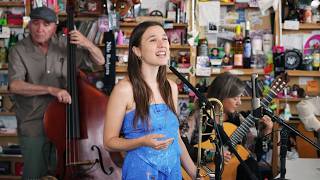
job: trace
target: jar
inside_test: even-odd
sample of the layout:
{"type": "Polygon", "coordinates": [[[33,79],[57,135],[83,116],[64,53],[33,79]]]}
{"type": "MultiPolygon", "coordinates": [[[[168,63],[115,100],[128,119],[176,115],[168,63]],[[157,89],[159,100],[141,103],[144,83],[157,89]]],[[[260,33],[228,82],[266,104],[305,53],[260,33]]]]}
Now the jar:
{"type": "Polygon", "coordinates": [[[312,21],[312,10],[311,6],[306,6],[305,9],[304,15],[304,19],[306,23],[311,23],[312,21]]]}
{"type": "Polygon", "coordinates": [[[315,24],[319,21],[320,21],[320,16],[318,11],[317,10],[316,8],[315,11],[313,13],[312,19],[312,23],[316,23],[315,24]]]}
{"type": "Polygon", "coordinates": [[[318,69],[319,71],[320,61],[320,53],[318,52],[314,52],[313,55],[313,70],[317,71],[318,69]]]}
{"type": "Polygon", "coordinates": [[[254,55],[257,54],[262,51],[262,47],[263,41],[261,36],[257,35],[255,35],[254,37],[253,35],[252,42],[252,52],[254,55]]]}
{"type": "Polygon", "coordinates": [[[200,39],[199,42],[197,52],[197,56],[208,56],[208,43],[206,39],[200,39]]]}

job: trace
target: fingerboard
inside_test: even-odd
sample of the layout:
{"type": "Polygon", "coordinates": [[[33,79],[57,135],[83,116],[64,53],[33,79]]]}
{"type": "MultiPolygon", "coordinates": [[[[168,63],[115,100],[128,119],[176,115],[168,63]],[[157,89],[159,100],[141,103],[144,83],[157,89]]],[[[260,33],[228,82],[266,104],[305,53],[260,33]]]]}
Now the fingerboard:
{"type": "MultiPolygon", "coordinates": [[[[240,125],[232,134],[230,138],[231,142],[231,144],[235,147],[237,144],[241,142],[244,136],[248,133],[249,129],[255,125],[255,122],[259,120],[259,118],[254,117],[251,112],[240,125]]],[[[274,92],[275,91],[271,89],[269,93],[262,99],[261,104],[262,107],[268,107],[268,106],[276,95],[278,95],[274,92]]]]}

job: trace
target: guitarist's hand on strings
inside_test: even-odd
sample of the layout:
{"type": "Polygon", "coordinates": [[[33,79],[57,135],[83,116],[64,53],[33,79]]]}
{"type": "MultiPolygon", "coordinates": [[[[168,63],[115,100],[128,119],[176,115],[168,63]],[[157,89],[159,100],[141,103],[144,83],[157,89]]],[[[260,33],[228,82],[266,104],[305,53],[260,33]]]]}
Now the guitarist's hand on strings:
{"type": "Polygon", "coordinates": [[[170,138],[163,140],[159,140],[157,139],[164,138],[164,135],[162,134],[150,134],[142,137],[142,141],[144,146],[148,146],[153,148],[157,150],[165,149],[169,147],[169,145],[171,145],[174,139],[175,138],[170,138]]]}
{"type": "Polygon", "coordinates": [[[273,123],[270,117],[266,115],[264,115],[260,120],[260,124],[261,122],[264,126],[263,133],[264,135],[269,134],[272,132],[273,127],[273,123]]]}
{"type": "Polygon", "coordinates": [[[224,153],[224,163],[227,164],[228,164],[232,157],[231,152],[227,150],[225,150],[224,153]]]}

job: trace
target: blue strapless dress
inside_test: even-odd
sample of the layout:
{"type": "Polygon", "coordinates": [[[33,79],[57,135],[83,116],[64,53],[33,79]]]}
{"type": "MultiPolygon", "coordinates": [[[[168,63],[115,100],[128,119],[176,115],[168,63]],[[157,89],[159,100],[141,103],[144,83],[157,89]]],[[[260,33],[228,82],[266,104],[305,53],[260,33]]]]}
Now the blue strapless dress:
{"type": "Polygon", "coordinates": [[[150,134],[163,134],[165,135],[164,139],[170,138],[174,138],[173,142],[167,149],[161,150],[157,150],[150,147],[144,146],[128,151],[126,155],[122,169],[122,179],[127,180],[182,180],[181,172],[180,155],[181,153],[178,141],[178,135],[179,123],[176,116],[166,104],[153,104],[149,106],[149,111],[151,124],[148,129],[140,120],[135,129],[133,126],[133,120],[135,112],[134,110],[129,112],[125,115],[122,127],[122,131],[126,139],[133,139],[150,134]]]}

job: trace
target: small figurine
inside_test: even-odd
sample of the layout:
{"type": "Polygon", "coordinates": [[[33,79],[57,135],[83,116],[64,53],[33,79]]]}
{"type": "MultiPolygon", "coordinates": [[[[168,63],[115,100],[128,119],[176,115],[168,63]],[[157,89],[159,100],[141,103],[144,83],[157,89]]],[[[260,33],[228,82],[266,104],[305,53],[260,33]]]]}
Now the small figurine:
{"type": "Polygon", "coordinates": [[[219,49],[217,48],[212,48],[210,52],[210,59],[219,59],[219,49]]]}
{"type": "Polygon", "coordinates": [[[233,62],[232,61],[232,56],[230,52],[231,52],[231,44],[228,42],[226,42],[224,46],[225,55],[224,56],[222,59],[222,67],[226,69],[232,69],[233,62]]]}

